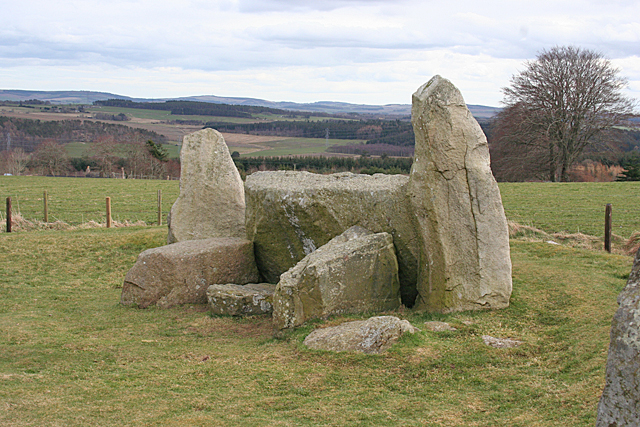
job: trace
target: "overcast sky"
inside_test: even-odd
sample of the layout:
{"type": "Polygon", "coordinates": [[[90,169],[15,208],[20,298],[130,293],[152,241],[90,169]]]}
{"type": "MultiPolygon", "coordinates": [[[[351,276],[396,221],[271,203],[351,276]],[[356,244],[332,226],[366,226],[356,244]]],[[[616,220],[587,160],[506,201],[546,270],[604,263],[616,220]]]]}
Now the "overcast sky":
{"type": "Polygon", "coordinates": [[[640,0],[579,1],[385,0],[140,0],[89,0],[67,1],[0,0],[0,89],[104,91],[128,96],[152,98],[209,95],[262,98],[274,101],[337,101],[372,104],[411,103],[411,94],[434,74],[441,74],[460,88],[467,103],[500,106],[502,87],[509,85],[509,79],[541,50],[558,45],[572,45],[600,51],[630,80],[628,95],[640,99],[640,0]]]}

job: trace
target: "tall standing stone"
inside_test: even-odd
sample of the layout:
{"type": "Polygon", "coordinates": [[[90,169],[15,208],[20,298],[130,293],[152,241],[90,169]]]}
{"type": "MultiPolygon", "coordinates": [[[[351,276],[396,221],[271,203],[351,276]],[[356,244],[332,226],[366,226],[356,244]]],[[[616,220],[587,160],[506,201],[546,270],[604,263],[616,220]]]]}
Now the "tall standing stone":
{"type": "Polygon", "coordinates": [[[180,193],[170,212],[168,243],[222,237],[245,238],[245,208],[244,185],[230,154],[223,137],[218,131],[211,129],[204,129],[184,137],[180,155],[181,165],[180,193]]]}
{"type": "Polygon", "coordinates": [[[411,172],[408,191],[420,235],[420,258],[417,287],[418,293],[417,307],[431,311],[447,312],[485,308],[500,308],[508,306],[512,288],[510,255],[507,224],[498,187],[491,171],[488,146],[485,135],[469,111],[460,92],[450,81],[436,75],[413,94],[412,105],[412,122],[416,138],[415,157],[411,172]]]}
{"type": "Polygon", "coordinates": [[[596,427],[607,427],[640,426],[640,251],[637,252],[627,284],[618,297],[619,307],[613,318],[610,335],[610,343],[606,368],[606,384],[598,406],[596,427]]]}

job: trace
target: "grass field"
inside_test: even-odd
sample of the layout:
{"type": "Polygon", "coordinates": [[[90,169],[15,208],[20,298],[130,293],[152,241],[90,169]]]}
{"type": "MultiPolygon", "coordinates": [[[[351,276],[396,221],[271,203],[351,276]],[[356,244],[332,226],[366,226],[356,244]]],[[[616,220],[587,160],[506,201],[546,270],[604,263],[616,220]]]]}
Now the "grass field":
{"type": "MultiPolygon", "coordinates": [[[[208,116],[196,115],[172,115],[170,111],[160,110],[151,110],[130,108],[114,107],[106,107],[90,107],[85,110],[94,113],[100,112],[112,114],[116,114],[123,113],[130,117],[141,119],[163,121],[186,120],[197,120],[205,122],[213,121],[235,123],[251,123],[266,119],[260,118],[249,118],[227,117],[208,116]]],[[[274,116],[271,120],[275,120],[278,116],[274,116]]]]}
{"type": "Polygon", "coordinates": [[[613,210],[613,233],[628,239],[633,231],[640,231],[640,182],[611,182],[609,183],[500,183],[500,188],[507,219],[526,225],[530,225],[548,232],[582,233],[597,236],[604,235],[605,204],[611,203],[613,210]]]}
{"type": "Polygon", "coordinates": [[[14,177],[1,176],[0,181],[0,193],[3,202],[2,219],[5,215],[4,202],[7,197],[12,197],[13,210],[27,219],[43,220],[44,211],[43,194],[47,190],[49,202],[49,217],[51,221],[59,220],[72,225],[77,225],[91,220],[102,223],[106,221],[105,197],[110,197],[112,206],[112,218],[117,221],[144,221],[149,224],[157,222],[157,191],[162,190],[162,209],[164,218],[179,194],[179,181],[149,180],[130,180],[90,178],[14,177]]]}
{"type": "MultiPolygon", "coordinates": [[[[385,355],[337,354],[306,349],[300,342],[317,323],[302,328],[281,339],[273,339],[269,318],[236,319],[210,316],[204,307],[188,306],[166,310],[125,308],[118,304],[123,277],[141,251],[165,243],[165,227],[124,228],[4,234],[0,236],[0,269],[3,279],[0,306],[0,425],[11,426],[185,426],[225,425],[278,426],[592,426],[603,383],[610,322],[632,261],[630,257],[539,243],[512,241],[514,291],[509,309],[433,316],[407,311],[394,313],[420,327],[425,320],[445,320],[459,329],[454,332],[422,332],[405,338],[385,355]],[[482,334],[523,340],[521,348],[500,350],[483,345],[482,334]]],[[[344,319],[334,318],[326,323],[337,323],[344,319]]]]}
{"type": "MultiPolygon", "coordinates": [[[[3,279],[0,311],[0,425],[19,426],[149,425],[364,426],[593,426],[596,407],[603,385],[610,323],[632,263],[631,257],[538,242],[511,240],[514,285],[511,306],[506,310],[433,315],[408,311],[392,312],[420,328],[425,320],[444,320],[459,329],[454,332],[423,332],[405,338],[387,354],[376,356],[308,351],[301,341],[314,326],[342,322],[344,317],[315,322],[275,340],[268,317],[237,319],[211,316],[204,307],[194,305],[167,310],[126,308],[118,305],[123,278],[141,251],[166,243],[166,227],[151,226],[0,234],[0,273],[3,279]],[[520,348],[499,350],[483,345],[481,335],[520,339],[525,343],[520,348]]],[[[163,211],[167,212],[178,194],[178,181],[160,181],[27,177],[0,177],[0,197],[12,196],[23,217],[41,217],[43,190],[50,192],[51,216],[74,224],[92,219],[104,222],[104,197],[112,197],[114,219],[156,221],[156,190],[163,191],[163,211]]],[[[606,201],[614,204],[614,217],[624,222],[623,233],[640,230],[640,218],[633,212],[639,201],[640,183],[580,184],[524,184],[500,184],[508,218],[552,231],[599,230],[606,201]]]]}
{"type": "MultiPolygon", "coordinates": [[[[92,157],[95,153],[94,148],[96,143],[72,142],[64,145],[67,155],[72,158],[92,157]]],[[[162,144],[162,146],[166,151],[167,149],[169,159],[179,159],[180,155],[180,146],[171,143],[162,144]]],[[[125,154],[114,153],[110,153],[116,156],[125,157],[125,154]]]]}
{"type": "MultiPolygon", "coordinates": [[[[548,232],[582,233],[601,237],[604,233],[604,210],[607,203],[612,203],[614,233],[626,239],[635,231],[640,231],[640,182],[622,182],[614,183],[501,183],[500,187],[506,214],[509,220],[535,227],[548,232]]],[[[178,194],[180,184],[176,181],[88,179],[36,177],[0,177],[0,201],[12,196],[14,209],[29,219],[41,219],[43,214],[43,191],[48,190],[51,216],[71,224],[77,224],[90,220],[105,222],[104,201],[107,196],[112,198],[113,219],[154,223],[156,216],[156,197],[158,188],[163,192],[163,211],[167,213],[178,194]]],[[[259,142],[259,145],[278,147],[278,141],[259,142]]],[[[314,141],[308,142],[313,149],[314,141]]]]}
{"type": "Polygon", "coordinates": [[[253,118],[245,118],[221,116],[185,115],[172,115],[170,111],[158,110],[153,110],[130,108],[100,106],[102,107],[89,107],[85,110],[93,113],[100,112],[114,114],[123,113],[130,117],[135,118],[163,121],[182,120],[199,120],[205,122],[249,123],[260,121],[275,121],[279,120],[298,121],[346,120],[341,118],[330,118],[317,116],[291,118],[288,117],[284,118],[280,115],[266,113],[258,114],[253,114],[253,118]]]}

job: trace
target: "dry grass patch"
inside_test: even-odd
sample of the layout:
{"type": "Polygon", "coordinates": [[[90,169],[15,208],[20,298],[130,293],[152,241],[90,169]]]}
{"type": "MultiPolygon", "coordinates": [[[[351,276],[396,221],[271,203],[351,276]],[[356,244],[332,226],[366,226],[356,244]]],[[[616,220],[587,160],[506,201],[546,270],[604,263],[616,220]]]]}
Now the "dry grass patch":
{"type": "MultiPolygon", "coordinates": [[[[59,220],[52,222],[47,222],[35,220],[29,220],[18,214],[12,215],[12,232],[44,231],[45,230],[69,230],[82,229],[107,228],[106,222],[101,223],[91,220],[78,225],[71,225],[63,221],[59,220]]],[[[115,228],[126,227],[136,227],[147,226],[146,222],[139,220],[134,222],[126,220],[122,221],[112,221],[111,227],[115,228]]],[[[7,219],[0,219],[0,232],[6,232],[7,219]]]]}

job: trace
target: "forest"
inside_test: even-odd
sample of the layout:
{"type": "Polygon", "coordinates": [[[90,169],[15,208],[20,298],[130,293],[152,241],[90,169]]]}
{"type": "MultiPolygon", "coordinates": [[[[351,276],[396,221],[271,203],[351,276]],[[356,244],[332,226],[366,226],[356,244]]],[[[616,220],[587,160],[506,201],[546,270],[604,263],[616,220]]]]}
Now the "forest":
{"type": "Polygon", "coordinates": [[[384,155],[380,157],[369,157],[365,156],[355,157],[328,157],[322,156],[284,157],[247,157],[241,158],[234,155],[234,161],[239,171],[244,175],[261,170],[305,170],[316,173],[333,173],[346,171],[367,174],[381,173],[394,174],[409,174],[411,167],[412,159],[391,157],[384,155]]]}
{"type": "MultiPolygon", "coordinates": [[[[154,110],[170,111],[172,115],[190,115],[213,116],[227,117],[252,118],[254,114],[266,114],[291,115],[292,111],[255,106],[222,104],[192,101],[139,102],[134,102],[129,100],[115,99],[100,101],[95,101],[93,105],[101,106],[154,110]]],[[[300,115],[305,113],[294,113],[300,115]]]]}
{"type": "Polygon", "coordinates": [[[126,141],[138,136],[144,139],[150,139],[160,143],[166,142],[166,137],[158,133],[141,129],[134,129],[128,126],[85,120],[72,120],[50,121],[37,120],[0,116],[0,151],[20,148],[27,152],[34,151],[38,145],[47,140],[54,140],[58,143],[79,142],[92,142],[106,136],[111,137],[119,141],[126,141]]]}

